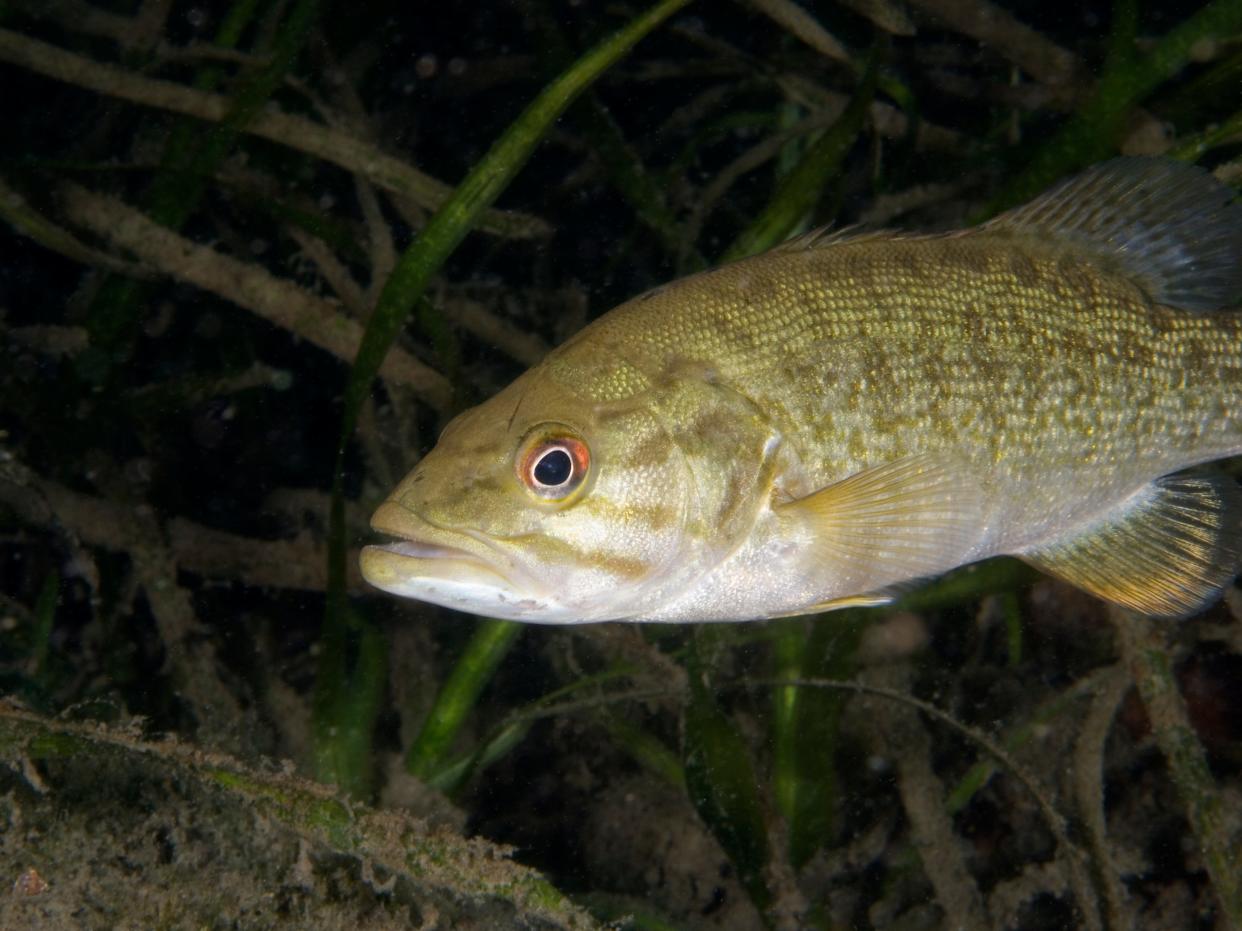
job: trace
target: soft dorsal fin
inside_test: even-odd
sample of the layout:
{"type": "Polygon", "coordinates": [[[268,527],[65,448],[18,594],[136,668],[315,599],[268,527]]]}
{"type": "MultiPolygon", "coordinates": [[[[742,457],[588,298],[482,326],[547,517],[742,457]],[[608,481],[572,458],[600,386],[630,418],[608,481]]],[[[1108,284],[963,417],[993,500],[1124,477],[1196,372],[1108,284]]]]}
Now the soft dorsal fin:
{"type": "Polygon", "coordinates": [[[1242,299],[1242,204],[1234,203],[1234,192],[1201,168],[1164,158],[1122,157],[1096,165],[1023,206],[997,216],[981,228],[986,230],[1027,232],[1066,240],[1089,250],[1136,281],[1154,302],[1187,310],[1208,311],[1230,306],[1242,299]]]}
{"type": "Polygon", "coordinates": [[[856,224],[843,227],[822,226],[797,235],[779,244],[762,254],[766,256],[809,251],[841,244],[881,239],[918,238],[914,235],[886,229],[867,230],[856,224]]]}

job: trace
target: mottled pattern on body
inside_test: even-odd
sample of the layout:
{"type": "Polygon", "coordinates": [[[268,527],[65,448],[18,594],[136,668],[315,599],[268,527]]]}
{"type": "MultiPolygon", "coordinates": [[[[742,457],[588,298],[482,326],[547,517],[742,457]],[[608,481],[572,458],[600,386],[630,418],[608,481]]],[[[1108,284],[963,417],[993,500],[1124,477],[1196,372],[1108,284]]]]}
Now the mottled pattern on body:
{"type": "MultiPolygon", "coordinates": [[[[998,548],[1020,547],[1072,511],[1084,511],[1084,478],[1103,508],[1117,493],[1179,468],[1242,452],[1242,319],[1232,314],[1188,314],[1154,304],[1128,279],[1110,274],[1062,247],[987,231],[927,237],[870,236],[825,247],[806,247],[735,263],[637,298],[596,323],[547,363],[564,388],[601,402],[648,391],[671,375],[700,366],[753,402],[796,453],[801,470],[786,477],[787,493],[796,497],[873,465],[912,453],[943,450],[962,455],[993,494],[998,548]]],[[[682,433],[710,433],[717,410],[704,406],[680,426],[682,433]]]]}
{"type": "Polygon", "coordinates": [[[1104,598],[1147,613],[1175,615],[1198,611],[1230,581],[1242,555],[1242,492],[1226,477],[1175,477],[1177,471],[1242,451],[1242,318],[1219,310],[1242,298],[1242,211],[1228,190],[1198,169],[1162,160],[1119,159],[1096,168],[980,228],[949,234],[810,235],[766,253],[650,291],[605,314],[492,399],[457,418],[425,461],[395,490],[372,524],[399,542],[363,551],[363,574],[385,590],[485,614],[544,622],[611,620],[748,620],[887,600],[904,585],[989,556],[1013,553],[1104,598]]]}

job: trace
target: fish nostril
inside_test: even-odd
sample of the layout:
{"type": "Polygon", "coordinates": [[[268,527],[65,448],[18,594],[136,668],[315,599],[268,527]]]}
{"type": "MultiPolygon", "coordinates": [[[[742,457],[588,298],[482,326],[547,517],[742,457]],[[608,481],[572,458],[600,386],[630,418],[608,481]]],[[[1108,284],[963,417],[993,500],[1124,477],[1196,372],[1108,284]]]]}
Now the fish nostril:
{"type": "Polygon", "coordinates": [[[402,507],[417,514],[421,512],[423,503],[425,505],[425,496],[419,494],[416,490],[411,487],[405,487],[400,494],[395,496],[396,503],[402,507]]]}

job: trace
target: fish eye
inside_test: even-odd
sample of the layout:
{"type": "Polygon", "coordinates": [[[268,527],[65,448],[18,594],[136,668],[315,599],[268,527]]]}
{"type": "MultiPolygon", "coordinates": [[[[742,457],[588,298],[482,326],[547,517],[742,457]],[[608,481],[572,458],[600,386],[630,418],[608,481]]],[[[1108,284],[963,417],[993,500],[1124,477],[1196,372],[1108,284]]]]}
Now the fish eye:
{"type": "Polygon", "coordinates": [[[585,442],[571,435],[540,433],[526,441],[517,460],[518,478],[527,490],[541,500],[552,502],[564,502],[580,489],[590,470],[590,452],[585,442]]]}
{"type": "Polygon", "coordinates": [[[567,483],[573,475],[573,460],[564,448],[557,446],[542,452],[532,468],[531,476],[535,483],[544,488],[557,488],[567,483]]]}

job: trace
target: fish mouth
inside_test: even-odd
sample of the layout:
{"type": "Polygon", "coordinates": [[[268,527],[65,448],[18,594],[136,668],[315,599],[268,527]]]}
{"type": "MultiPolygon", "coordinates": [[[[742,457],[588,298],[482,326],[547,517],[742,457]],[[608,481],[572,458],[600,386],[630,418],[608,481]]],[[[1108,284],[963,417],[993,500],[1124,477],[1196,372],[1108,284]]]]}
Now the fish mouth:
{"type": "Polygon", "coordinates": [[[519,589],[514,583],[511,572],[501,562],[502,557],[485,543],[466,533],[439,528],[408,508],[394,501],[386,501],[373,515],[371,525],[374,530],[393,539],[389,542],[365,546],[359,559],[363,578],[370,584],[388,593],[482,615],[512,619],[526,619],[545,613],[550,606],[545,599],[519,589]]]}

